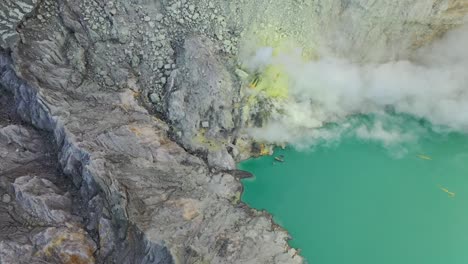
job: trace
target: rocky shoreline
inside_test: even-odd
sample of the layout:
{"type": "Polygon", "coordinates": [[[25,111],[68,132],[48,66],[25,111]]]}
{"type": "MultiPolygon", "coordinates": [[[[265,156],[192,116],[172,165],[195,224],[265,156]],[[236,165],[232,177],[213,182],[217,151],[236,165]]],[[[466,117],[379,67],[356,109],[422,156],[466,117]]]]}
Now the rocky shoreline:
{"type": "MultiPolygon", "coordinates": [[[[101,263],[298,263],[302,260],[287,244],[288,235],[285,231],[273,225],[270,216],[247,208],[239,203],[241,185],[237,179],[228,173],[211,170],[203,160],[188,153],[168,138],[169,128],[165,123],[152,116],[138,104],[134,90],[107,91],[90,82],[83,81],[79,87],[65,85],[63,77],[72,71],[64,53],[60,54],[67,46],[63,38],[46,40],[32,38],[15,47],[12,53],[14,64],[7,53],[3,52],[0,61],[2,86],[14,94],[16,110],[23,120],[39,129],[52,132],[57,146],[59,165],[66,176],[70,178],[84,204],[86,217],[89,221],[83,231],[97,233],[93,255],[81,263],[93,263],[94,259],[101,263]]],[[[53,254],[44,254],[43,258],[48,262],[64,263],[61,245],[66,245],[68,237],[58,241],[57,251],[53,254]]],[[[5,257],[15,258],[15,250],[5,257]]]]}
{"type": "MultiPolygon", "coordinates": [[[[11,61],[6,54],[1,54],[1,84],[15,95],[15,102],[22,119],[41,129],[53,132],[58,149],[59,163],[64,173],[71,179],[88,209],[88,219],[96,223],[87,225],[88,232],[99,232],[100,249],[96,257],[104,263],[185,263],[192,262],[236,263],[240,261],[247,263],[269,262],[273,259],[282,263],[302,261],[286,244],[287,233],[274,225],[266,214],[256,212],[238,204],[240,183],[230,174],[218,172],[212,173],[202,160],[189,154],[166,136],[168,128],[163,122],[152,117],[138,105],[131,92],[100,94],[110,104],[95,106],[91,98],[77,101],[66,91],[49,88],[43,85],[34,87],[16,77],[11,61]],[[62,98],[58,102],[53,98],[62,98]]],[[[53,255],[47,260],[62,262],[53,255]]]]}
{"type": "MultiPolygon", "coordinates": [[[[0,221],[7,223],[0,233],[0,263],[303,263],[302,258],[287,243],[288,233],[273,222],[269,214],[248,208],[239,201],[242,190],[240,179],[250,175],[235,171],[235,162],[261,150],[242,130],[247,124],[262,124],[262,102],[246,109],[243,88],[251,77],[241,70],[239,44],[248,34],[294,37],[298,43],[307,43],[309,34],[317,32],[291,22],[283,28],[269,20],[280,10],[279,18],[285,18],[306,7],[313,20],[341,13],[344,19],[360,7],[353,4],[342,6],[329,1],[316,6],[289,1],[273,4],[266,1],[187,1],[19,0],[5,0],[0,5],[0,84],[14,99],[2,93],[0,118],[0,147],[2,162],[0,166],[1,183],[0,221]],[[264,17],[258,14],[259,7],[273,10],[264,17]],[[15,207],[21,215],[8,213],[15,207]],[[10,236],[10,226],[19,236],[10,236]],[[34,157],[38,163],[26,162],[34,157]]],[[[403,35],[412,41],[398,41],[409,47],[417,46],[461,23],[464,13],[448,11],[450,6],[432,5],[432,9],[420,7],[427,4],[411,4],[411,8],[426,10],[421,19],[421,24],[413,25],[403,35]],[[427,27],[425,21],[435,21],[427,27]]],[[[368,60],[364,37],[356,46],[356,60],[368,60]]],[[[389,21],[377,25],[384,31],[400,34],[400,25],[389,21]]],[[[372,40],[380,38],[371,28],[363,26],[361,34],[372,40]]],[[[408,8],[403,4],[390,5],[390,14],[408,8]]],[[[387,54],[375,60],[391,58],[397,54],[387,54]]],[[[379,44],[390,45],[386,35],[379,44]]],[[[328,42],[318,37],[315,46],[328,42]]],[[[313,26],[318,30],[323,26],[317,23],[313,26]]]]}

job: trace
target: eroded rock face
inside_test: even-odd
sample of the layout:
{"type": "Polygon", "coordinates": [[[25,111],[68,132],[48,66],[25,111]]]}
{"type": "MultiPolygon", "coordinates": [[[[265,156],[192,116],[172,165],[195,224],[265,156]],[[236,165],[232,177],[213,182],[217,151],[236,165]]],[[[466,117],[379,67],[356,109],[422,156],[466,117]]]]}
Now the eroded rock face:
{"type": "Polygon", "coordinates": [[[13,97],[0,88],[0,149],[1,153],[0,174],[0,230],[0,263],[95,263],[94,255],[97,250],[96,244],[91,236],[82,225],[85,216],[73,211],[73,208],[78,208],[81,204],[72,201],[69,185],[63,175],[57,172],[57,160],[52,141],[48,140],[46,133],[38,131],[26,125],[15,122],[16,117],[12,108],[13,97]]]}
{"type": "Polygon", "coordinates": [[[219,168],[231,170],[235,168],[235,162],[227,150],[227,145],[231,143],[235,124],[233,113],[234,103],[238,99],[239,87],[234,86],[233,79],[225,65],[221,61],[213,42],[206,37],[191,37],[185,40],[182,53],[181,51],[176,60],[179,67],[169,79],[167,87],[167,116],[177,129],[181,141],[188,149],[206,152],[209,165],[219,168]]]}
{"type": "MultiPolygon", "coordinates": [[[[81,20],[82,1],[44,1],[37,10],[53,10],[45,20],[33,17],[24,22],[25,29],[21,31],[23,40],[13,48],[13,63],[5,56],[0,59],[1,83],[15,94],[17,110],[23,119],[37,127],[52,132],[59,151],[59,164],[65,174],[72,178],[73,184],[79,191],[80,197],[87,206],[80,208],[87,217],[85,221],[87,230],[99,233],[102,240],[95,244],[107,245],[93,255],[97,261],[106,261],[110,263],[233,263],[300,263],[302,258],[289,253],[291,249],[287,245],[288,233],[273,224],[269,216],[244,207],[238,201],[241,188],[240,182],[228,174],[220,180],[216,171],[212,172],[203,160],[189,153],[169,138],[170,129],[167,124],[151,115],[140,105],[138,92],[143,90],[140,82],[135,82],[136,77],[124,76],[119,85],[107,84],[94,74],[94,70],[106,67],[133,70],[130,66],[115,59],[124,53],[125,46],[112,40],[107,43],[103,35],[95,35],[81,20]],[[101,52],[103,43],[108,47],[109,54],[101,52]],[[95,43],[95,37],[101,38],[103,42],[95,43]],[[114,59],[104,62],[106,55],[114,59]],[[109,228],[115,233],[107,236],[109,228]]],[[[54,239],[52,234],[43,244],[47,247],[54,239]]],[[[77,245],[74,235],[69,235],[71,245],[77,245]]],[[[233,126],[219,121],[216,126],[233,126]]],[[[216,73],[228,74],[222,67],[216,73]]],[[[209,104],[223,105],[210,99],[209,104]]],[[[48,203],[39,203],[44,208],[48,208],[48,203]]],[[[223,94],[211,89],[215,96],[223,94]]],[[[213,81],[225,77],[213,76],[213,81]]]]}
{"type": "MultiPolygon", "coordinates": [[[[0,241],[0,259],[1,263],[34,263],[32,253],[33,255],[33,246],[28,244],[24,244],[13,241],[0,241]]],[[[36,263],[39,263],[39,260],[36,260],[36,263]]]]}
{"type": "Polygon", "coordinates": [[[37,250],[35,253],[35,257],[39,257],[51,263],[95,263],[94,254],[97,248],[94,241],[90,239],[89,235],[81,228],[71,226],[60,228],[52,227],[46,229],[32,237],[32,241],[36,246],[37,250]]]}
{"type": "Polygon", "coordinates": [[[287,246],[288,233],[273,224],[269,215],[247,208],[238,202],[241,186],[236,175],[211,169],[233,169],[239,114],[239,77],[234,74],[239,44],[254,36],[272,36],[272,42],[290,39],[314,52],[330,46],[329,53],[362,61],[377,61],[406,56],[411,49],[421,45],[462,23],[468,10],[464,1],[449,0],[376,2],[372,1],[273,1],[265,0],[243,1],[205,0],[170,1],[124,0],[108,1],[72,0],[7,0],[0,3],[0,45],[5,50],[0,57],[0,83],[14,94],[14,107],[23,121],[53,133],[54,143],[45,142],[39,132],[10,121],[17,119],[8,112],[0,113],[0,167],[2,199],[0,212],[6,231],[0,233],[0,263],[16,260],[30,264],[37,260],[53,262],[114,263],[300,263],[303,259],[287,246]],[[54,225],[46,230],[40,222],[34,236],[24,221],[18,222],[5,212],[15,207],[21,217],[54,225]],[[51,156],[57,147],[59,166],[72,181],[67,189],[57,181],[51,156]],[[77,204],[65,194],[74,188],[81,202],[77,204]],[[149,112],[158,112],[158,119],[149,112]],[[177,139],[183,148],[172,140],[177,139]]]}
{"type": "Polygon", "coordinates": [[[70,213],[72,205],[71,200],[67,194],[60,194],[60,190],[56,185],[49,181],[49,180],[33,176],[23,176],[16,179],[12,186],[14,189],[16,197],[16,201],[21,208],[32,216],[47,224],[61,224],[71,220],[72,218],[70,213]]]}
{"type": "Polygon", "coordinates": [[[19,36],[16,29],[19,23],[23,20],[25,16],[29,15],[34,9],[38,1],[39,0],[3,0],[0,4],[0,47],[4,49],[8,48],[15,44],[18,40],[19,36]]]}

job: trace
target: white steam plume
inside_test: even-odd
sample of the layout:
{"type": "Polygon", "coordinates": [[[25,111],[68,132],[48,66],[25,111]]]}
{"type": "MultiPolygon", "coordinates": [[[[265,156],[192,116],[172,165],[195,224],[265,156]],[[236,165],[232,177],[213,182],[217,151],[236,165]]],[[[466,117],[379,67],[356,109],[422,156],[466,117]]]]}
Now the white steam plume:
{"type": "MultiPolygon", "coordinates": [[[[272,57],[271,49],[262,48],[249,65],[258,67],[265,64],[284,65],[290,79],[289,98],[282,103],[281,107],[285,113],[274,115],[266,126],[250,130],[255,138],[272,142],[299,143],[308,138],[326,138],[332,135],[322,135],[313,128],[321,127],[324,123],[340,121],[353,114],[381,113],[389,106],[398,113],[406,113],[419,118],[425,118],[435,125],[448,127],[453,130],[468,133],[468,25],[448,33],[443,39],[417,51],[411,61],[398,61],[381,64],[358,64],[342,59],[328,57],[315,61],[304,62],[299,56],[283,55],[272,57]]],[[[380,136],[388,140],[396,139],[397,135],[387,132],[381,127],[373,131],[360,130],[361,136],[371,138],[380,136]]]]}

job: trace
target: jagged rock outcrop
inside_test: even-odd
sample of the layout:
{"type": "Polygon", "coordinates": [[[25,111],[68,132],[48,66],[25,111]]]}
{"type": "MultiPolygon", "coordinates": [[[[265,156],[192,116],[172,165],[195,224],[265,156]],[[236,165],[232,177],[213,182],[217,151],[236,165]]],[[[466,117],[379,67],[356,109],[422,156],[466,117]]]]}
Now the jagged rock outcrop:
{"type": "Polygon", "coordinates": [[[35,9],[35,7],[39,0],[3,0],[0,4],[0,47],[4,49],[10,47],[15,44],[18,40],[19,36],[17,32],[17,27],[20,22],[35,9]]]}
{"type": "Polygon", "coordinates": [[[179,141],[190,149],[204,152],[210,165],[214,167],[231,170],[235,169],[235,163],[233,157],[228,153],[227,148],[232,142],[232,136],[235,128],[234,111],[235,98],[239,98],[239,86],[234,85],[233,77],[217,55],[213,42],[206,38],[198,37],[189,37],[184,42],[183,49],[178,55],[177,60],[178,70],[174,71],[167,86],[167,116],[178,131],[180,139],[179,141]]]}
{"type": "MultiPolygon", "coordinates": [[[[283,41],[291,41],[314,56],[324,51],[359,61],[377,61],[408,56],[410,50],[425,43],[462,23],[468,10],[465,1],[447,0],[378,2],[374,1],[273,1],[267,0],[243,1],[204,0],[171,1],[121,0],[112,1],[92,0],[7,0],[0,3],[0,31],[1,35],[0,84],[14,93],[16,110],[23,121],[52,133],[58,152],[59,166],[70,179],[82,204],[78,206],[82,220],[75,219],[76,213],[65,209],[70,202],[65,189],[50,174],[40,172],[49,165],[38,161],[50,160],[48,148],[37,134],[19,126],[2,127],[5,142],[17,142],[18,157],[0,148],[0,174],[27,160],[35,161],[21,167],[20,172],[32,164],[38,173],[9,174],[1,192],[5,193],[0,212],[3,216],[11,201],[26,215],[49,224],[70,221],[76,224],[52,226],[32,236],[26,227],[17,227],[21,234],[0,241],[0,260],[28,263],[34,257],[57,263],[71,261],[72,256],[89,263],[95,261],[105,263],[299,263],[303,260],[287,244],[288,233],[272,223],[270,215],[247,208],[238,201],[242,187],[235,173],[223,172],[212,168],[232,169],[238,127],[241,80],[234,73],[238,58],[249,54],[255,49],[246,45],[238,52],[239,44],[274,45],[283,41]],[[34,193],[31,183],[47,192],[34,193]],[[56,240],[67,241],[57,249],[56,240]]],[[[17,118],[7,113],[2,113],[3,121],[17,118]]]]}
{"type": "Polygon", "coordinates": [[[71,199],[65,194],[60,193],[60,189],[49,180],[35,176],[23,176],[16,179],[12,185],[14,189],[17,204],[28,212],[31,216],[36,218],[41,222],[51,225],[56,224],[61,224],[66,222],[72,220],[72,216],[70,212],[72,207],[71,199]]]}
{"type": "MultiPolygon", "coordinates": [[[[188,153],[169,138],[169,128],[164,122],[150,115],[138,102],[138,92],[142,90],[132,77],[126,76],[118,86],[102,85],[93,73],[94,69],[105,67],[98,47],[104,44],[93,42],[93,33],[80,21],[79,4],[73,1],[59,1],[52,3],[46,1],[42,4],[55,8],[56,12],[50,12],[45,22],[33,17],[25,21],[25,29],[20,32],[22,39],[12,50],[13,62],[4,53],[1,62],[1,83],[15,94],[17,110],[23,119],[37,127],[52,132],[59,151],[59,162],[63,172],[71,178],[87,208],[82,208],[89,219],[86,227],[88,232],[97,232],[109,240],[105,253],[93,256],[98,260],[110,263],[298,263],[302,260],[287,244],[288,233],[273,224],[269,216],[244,207],[239,201],[241,186],[238,180],[228,173],[211,171],[204,161],[188,153]],[[114,234],[107,237],[104,229],[112,230],[114,234]]],[[[28,199],[36,201],[34,208],[47,207],[47,203],[38,202],[44,199],[28,199]]],[[[127,65],[109,63],[110,67],[131,70],[127,65]]],[[[109,42],[119,52],[125,46],[109,42]]],[[[38,6],[38,13],[43,12],[43,6],[38,6]]],[[[47,230],[51,235],[57,231],[47,230]]],[[[47,247],[49,239],[44,238],[47,247]]],[[[28,190],[17,187],[23,192],[28,190]]]]}
{"type": "Polygon", "coordinates": [[[0,88],[0,197],[0,263],[10,264],[19,263],[95,263],[94,253],[97,252],[97,246],[91,235],[85,229],[83,225],[83,216],[73,210],[81,207],[79,203],[72,198],[76,193],[76,189],[70,189],[65,178],[57,170],[57,162],[52,142],[48,139],[46,134],[39,132],[28,126],[20,124],[13,111],[13,98],[0,88]]]}

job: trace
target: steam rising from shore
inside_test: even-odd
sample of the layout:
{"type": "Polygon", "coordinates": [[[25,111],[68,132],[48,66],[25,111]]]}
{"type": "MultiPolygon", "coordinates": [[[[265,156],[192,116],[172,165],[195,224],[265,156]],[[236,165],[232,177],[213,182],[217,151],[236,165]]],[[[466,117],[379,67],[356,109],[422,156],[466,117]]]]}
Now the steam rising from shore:
{"type": "MultiPolygon", "coordinates": [[[[447,127],[455,131],[468,132],[468,50],[468,26],[447,33],[444,38],[430,46],[417,51],[411,61],[398,61],[381,64],[358,64],[342,59],[328,57],[315,61],[304,61],[299,55],[283,54],[274,57],[271,47],[261,48],[247,64],[251,69],[260,70],[269,65],[283,65],[290,80],[288,98],[276,107],[283,109],[281,114],[274,113],[268,124],[262,128],[251,129],[250,133],[257,139],[272,142],[298,144],[311,139],[333,137],[333,135],[316,129],[329,122],[341,122],[351,115],[357,114],[384,113],[386,109],[391,109],[397,113],[404,113],[429,120],[434,125],[447,127]]],[[[380,137],[384,142],[397,141],[402,137],[376,123],[374,128],[357,130],[357,135],[364,138],[375,139],[380,137]]]]}

